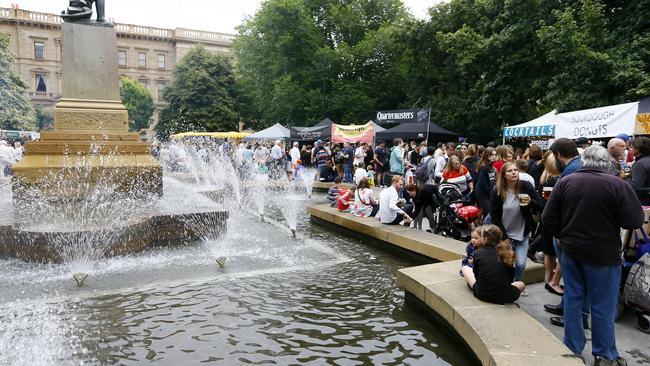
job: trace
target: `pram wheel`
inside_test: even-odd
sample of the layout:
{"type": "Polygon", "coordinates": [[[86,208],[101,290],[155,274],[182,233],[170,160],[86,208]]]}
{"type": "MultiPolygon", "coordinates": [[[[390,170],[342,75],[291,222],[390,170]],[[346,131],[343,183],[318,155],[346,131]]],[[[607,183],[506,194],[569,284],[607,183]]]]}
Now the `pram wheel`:
{"type": "Polygon", "coordinates": [[[642,314],[640,312],[637,316],[637,325],[640,330],[645,333],[650,333],[650,316],[648,315],[642,314]]]}

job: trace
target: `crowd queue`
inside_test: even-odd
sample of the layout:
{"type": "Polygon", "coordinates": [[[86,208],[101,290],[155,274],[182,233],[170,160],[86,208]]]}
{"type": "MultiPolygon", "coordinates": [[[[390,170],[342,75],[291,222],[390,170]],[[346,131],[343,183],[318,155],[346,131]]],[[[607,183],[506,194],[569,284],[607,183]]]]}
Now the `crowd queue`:
{"type": "Polygon", "coordinates": [[[464,203],[476,205],[478,213],[470,226],[471,237],[460,273],[475,296],[482,301],[501,304],[511,303],[528,294],[522,279],[528,257],[544,262],[546,270],[546,290],[562,298],[561,303],[544,305],[545,309],[556,316],[550,318],[552,324],[565,327],[564,343],[578,356],[582,354],[586,342],[584,329],[592,329],[592,352],[598,365],[627,365],[617,352],[614,328],[622,275],[622,250],[621,229],[633,230],[641,228],[644,221],[643,206],[650,204],[650,138],[620,135],[602,144],[591,144],[584,138],[574,141],[564,138],[557,139],[546,151],[534,144],[524,150],[491,143],[486,146],[452,143],[434,145],[406,143],[399,139],[394,140],[390,149],[381,141],[374,150],[365,144],[328,147],[320,142],[316,143],[309,161],[317,167],[322,181],[335,181],[327,196],[332,205],[360,217],[374,217],[383,224],[412,226],[421,230],[423,219],[428,219],[430,230],[443,223],[434,215],[447,203],[441,195],[442,188],[454,184],[464,203]],[[373,188],[373,182],[380,190],[378,196],[373,188]]]}

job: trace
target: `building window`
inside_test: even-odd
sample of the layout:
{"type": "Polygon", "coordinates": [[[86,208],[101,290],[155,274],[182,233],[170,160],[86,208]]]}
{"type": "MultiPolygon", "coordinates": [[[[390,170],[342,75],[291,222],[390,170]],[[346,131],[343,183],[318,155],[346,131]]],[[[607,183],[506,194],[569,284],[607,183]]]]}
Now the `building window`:
{"type": "Polygon", "coordinates": [[[35,76],[35,88],[36,92],[43,92],[43,93],[47,92],[46,79],[46,74],[44,73],[36,73],[35,76]]]}
{"type": "Polygon", "coordinates": [[[166,58],[165,54],[159,54],[158,53],[157,58],[158,69],[160,69],[164,70],[166,67],[166,58]]]}
{"type": "Polygon", "coordinates": [[[138,55],[138,67],[141,68],[146,68],[147,64],[147,60],[146,53],[144,52],[139,52],[138,55]]]}
{"type": "Polygon", "coordinates": [[[146,79],[140,79],[139,82],[145,89],[148,89],[149,85],[149,81],[146,79]]]}
{"type": "Polygon", "coordinates": [[[34,42],[34,57],[35,59],[44,60],[45,58],[45,46],[44,42],[40,41],[36,41],[38,42],[34,42]]]}
{"type": "Polygon", "coordinates": [[[127,66],[127,52],[124,50],[118,50],[118,65],[121,66],[127,66]]]}
{"type": "Polygon", "coordinates": [[[157,81],[157,100],[160,101],[164,101],[163,94],[164,96],[164,89],[166,85],[166,82],[164,81],[157,81]]]}

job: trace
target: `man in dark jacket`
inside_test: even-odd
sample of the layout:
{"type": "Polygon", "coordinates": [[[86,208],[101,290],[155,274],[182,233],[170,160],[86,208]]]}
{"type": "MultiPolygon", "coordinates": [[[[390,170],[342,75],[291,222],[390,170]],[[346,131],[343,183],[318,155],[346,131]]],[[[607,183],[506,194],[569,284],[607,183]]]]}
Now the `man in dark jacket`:
{"type": "Polygon", "coordinates": [[[564,298],[564,342],[576,355],[581,355],[585,345],[585,339],[582,317],[582,308],[585,301],[590,301],[592,318],[592,353],[596,360],[595,365],[626,365],[625,359],[620,358],[616,348],[614,328],[615,315],[622,270],[620,228],[637,229],[643,224],[644,216],[639,201],[631,187],[624,181],[606,173],[610,163],[610,156],[607,150],[599,145],[586,148],[582,161],[583,167],[573,174],[563,178],[557,183],[542,215],[542,220],[548,232],[558,239],[563,253],[560,260],[565,283],[564,298]]]}

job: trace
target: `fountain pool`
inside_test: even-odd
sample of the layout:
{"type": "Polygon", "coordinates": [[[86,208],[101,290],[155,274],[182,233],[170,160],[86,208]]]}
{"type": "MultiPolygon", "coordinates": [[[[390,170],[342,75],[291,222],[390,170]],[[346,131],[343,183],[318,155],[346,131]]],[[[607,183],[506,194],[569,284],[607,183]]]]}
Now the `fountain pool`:
{"type": "MultiPolygon", "coordinates": [[[[0,365],[139,365],[149,361],[162,365],[188,365],[204,363],[219,365],[259,364],[302,365],[476,365],[475,357],[446,328],[430,323],[425,315],[404,300],[404,292],[395,286],[395,270],[416,263],[309,223],[306,206],[326,199],[319,193],[309,198],[305,188],[286,179],[276,180],[250,170],[234,167],[229,159],[222,159],[215,145],[185,153],[182,161],[168,155],[164,196],[136,209],[170,214],[188,212],[180,219],[194,240],[169,240],[166,246],[154,246],[142,251],[113,256],[85,255],[89,248],[105,245],[100,237],[60,237],[56,247],[69,248],[71,260],[64,254],[63,263],[31,263],[5,257],[0,262],[0,365]],[[71,279],[81,258],[81,274],[88,275],[82,288],[71,279]],[[224,211],[226,216],[191,216],[191,212],[224,211]]],[[[101,226],[103,216],[114,225],[133,220],[133,212],[118,213],[127,206],[107,202],[103,214],[94,217],[101,226]]],[[[6,184],[0,184],[0,209],[20,211],[22,207],[12,207],[6,184]]],[[[66,218],[47,225],[78,226],[66,218]]],[[[182,238],[184,230],[170,237],[182,238]]]]}

